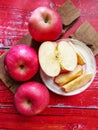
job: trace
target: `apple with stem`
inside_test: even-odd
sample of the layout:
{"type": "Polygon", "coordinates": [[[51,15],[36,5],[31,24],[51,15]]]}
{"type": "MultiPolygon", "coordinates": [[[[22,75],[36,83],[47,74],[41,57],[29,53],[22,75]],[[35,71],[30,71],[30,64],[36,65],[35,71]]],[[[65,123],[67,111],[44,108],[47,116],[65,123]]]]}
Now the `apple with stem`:
{"type": "Polygon", "coordinates": [[[37,53],[34,48],[31,48],[30,46],[23,44],[18,44],[20,45],[16,45],[9,50],[6,54],[4,59],[4,63],[5,69],[11,78],[12,77],[14,80],[19,81],[26,81],[32,78],[37,72],[39,68],[39,62],[37,53]]]}
{"type": "Polygon", "coordinates": [[[55,40],[61,35],[62,31],[62,21],[60,15],[54,10],[48,7],[39,7],[37,8],[33,11],[29,20],[28,26],[29,30],[29,31],[31,35],[36,41],[41,42],[51,40],[55,40]]]}
{"type": "Polygon", "coordinates": [[[15,94],[14,98],[14,102],[17,109],[19,113],[24,114],[22,115],[30,116],[38,114],[41,112],[48,106],[50,97],[48,89],[41,83],[33,81],[29,81],[29,82],[24,83],[21,85],[20,85],[15,94]]]}

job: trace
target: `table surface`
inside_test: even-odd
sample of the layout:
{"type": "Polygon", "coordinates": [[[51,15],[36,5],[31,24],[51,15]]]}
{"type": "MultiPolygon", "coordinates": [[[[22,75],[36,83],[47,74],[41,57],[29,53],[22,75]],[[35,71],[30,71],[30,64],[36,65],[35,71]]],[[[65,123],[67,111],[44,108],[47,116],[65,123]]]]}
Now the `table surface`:
{"type": "MultiPolygon", "coordinates": [[[[30,117],[27,117],[19,114],[15,108],[13,100],[14,95],[0,82],[0,130],[11,130],[15,129],[24,130],[98,130],[98,76],[98,55],[95,56],[97,68],[96,76],[93,82],[89,88],[84,92],[78,95],[69,97],[60,96],[50,92],[50,102],[48,106],[43,112],[38,115],[30,117]]],[[[35,0],[23,0],[25,1],[19,0],[0,0],[0,47],[9,47],[13,45],[18,41],[25,35],[28,33],[27,22],[28,24],[28,19],[32,10],[39,6],[46,5],[44,6],[49,6],[55,9],[57,8],[67,0],[35,0]]],[[[72,1],[79,10],[81,14],[81,16],[76,23],[72,26],[70,30],[68,30],[64,36],[67,37],[71,34],[75,32],[78,27],[85,21],[88,20],[98,33],[98,1],[96,0],[72,0],[72,1]]],[[[0,53],[1,54],[6,50],[2,49],[1,48],[0,53]]]]}

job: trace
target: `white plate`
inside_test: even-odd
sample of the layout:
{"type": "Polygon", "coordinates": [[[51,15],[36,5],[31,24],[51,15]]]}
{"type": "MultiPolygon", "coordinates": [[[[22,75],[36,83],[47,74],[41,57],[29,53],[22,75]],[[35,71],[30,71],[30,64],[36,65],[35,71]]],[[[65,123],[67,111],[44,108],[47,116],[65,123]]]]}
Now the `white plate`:
{"type": "Polygon", "coordinates": [[[88,72],[92,72],[93,74],[92,80],[84,86],[78,89],[67,93],[62,90],[58,85],[54,83],[54,79],[51,77],[50,77],[47,75],[41,70],[40,71],[40,75],[44,83],[47,87],[48,89],[57,94],[65,96],[70,96],[78,94],[82,92],[89,87],[92,82],[94,79],[96,72],[96,65],[95,58],[90,48],[87,47],[84,43],[77,40],[71,39],[63,39],[66,40],[70,40],[75,46],[84,58],[86,62],[85,66],[84,67],[85,71],[88,72]]]}

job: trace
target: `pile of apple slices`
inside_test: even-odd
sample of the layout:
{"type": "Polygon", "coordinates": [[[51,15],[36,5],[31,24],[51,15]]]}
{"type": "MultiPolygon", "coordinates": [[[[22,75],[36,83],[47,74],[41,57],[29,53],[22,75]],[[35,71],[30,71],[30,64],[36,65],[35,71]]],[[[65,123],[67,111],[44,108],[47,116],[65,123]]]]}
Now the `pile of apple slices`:
{"type": "Polygon", "coordinates": [[[39,49],[39,55],[38,53],[39,59],[39,61],[41,68],[45,74],[49,76],[49,77],[53,77],[55,83],[61,87],[61,89],[65,91],[66,92],[70,92],[79,88],[80,88],[88,83],[92,78],[92,74],[91,72],[87,72],[83,69],[86,63],[84,58],[80,53],[75,47],[73,43],[71,41],[67,41],[63,39],[55,42],[53,42],[47,41],[42,43],[39,49]]]}

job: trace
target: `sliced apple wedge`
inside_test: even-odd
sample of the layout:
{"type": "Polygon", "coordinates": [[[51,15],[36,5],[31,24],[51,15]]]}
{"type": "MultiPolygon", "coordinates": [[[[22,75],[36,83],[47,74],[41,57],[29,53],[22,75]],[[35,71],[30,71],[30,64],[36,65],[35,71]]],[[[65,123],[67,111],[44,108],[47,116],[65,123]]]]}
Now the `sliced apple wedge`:
{"type": "Polygon", "coordinates": [[[48,76],[54,77],[58,75],[61,71],[61,70],[68,71],[73,71],[75,68],[77,64],[77,57],[76,53],[72,47],[71,47],[69,43],[68,45],[68,42],[62,40],[57,43],[52,42],[48,41],[42,43],[40,46],[38,54],[39,58],[39,62],[42,69],[48,76]]]}
{"type": "Polygon", "coordinates": [[[92,78],[92,73],[85,73],[83,74],[77,78],[66,84],[62,86],[62,89],[67,92],[71,92],[72,91],[80,88],[87,84],[92,78]]]}
{"type": "Polygon", "coordinates": [[[78,64],[80,65],[84,65],[86,63],[83,57],[79,52],[78,50],[76,53],[77,54],[78,64]]]}
{"type": "Polygon", "coordinates": [[[60,86],[62,86],[71,81],[79,76],[83,73],[83,70],[81,65],[77,65],[75,69],[72,71],[66,73],[62,73],[57,76],[54,78],[54,82],[60,86]]]}
{"type": "Polygon", "coordinates": [[[79,65],[84,65],[86,63],[84,58],[80,53],[76,47],[75,48],[74,43],[73,45],[71,41],[68,41],[69,43],[74,49],[77,55],[77,61],[79,65]]]}

